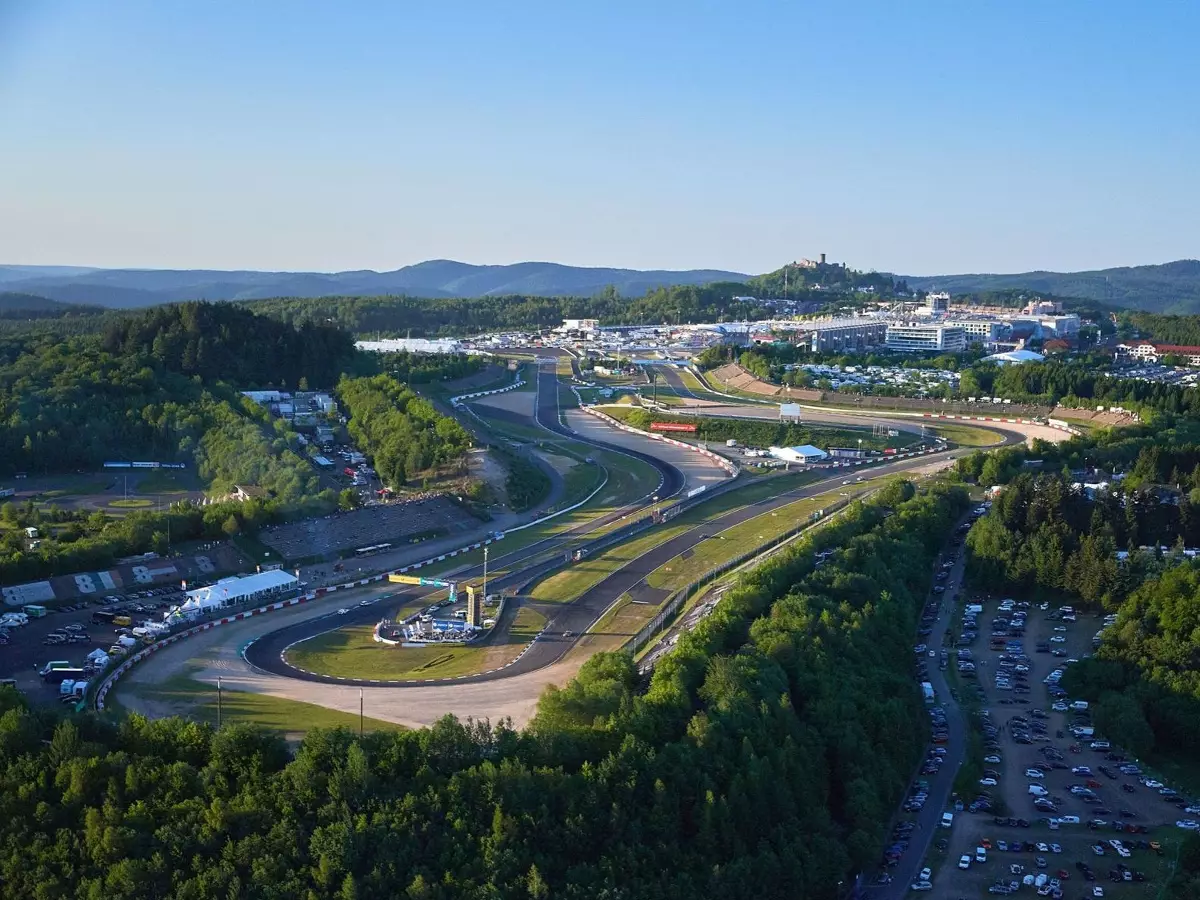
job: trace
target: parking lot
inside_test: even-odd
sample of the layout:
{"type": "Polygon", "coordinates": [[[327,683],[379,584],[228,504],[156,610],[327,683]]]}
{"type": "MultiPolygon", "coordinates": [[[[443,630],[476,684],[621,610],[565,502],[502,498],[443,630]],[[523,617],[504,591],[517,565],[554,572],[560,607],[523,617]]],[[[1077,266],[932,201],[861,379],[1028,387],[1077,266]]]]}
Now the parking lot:
{"type": "Polygon", "coordinates": [[[161,612],[182,600],[178,586],[160,586],[118,596],[121,602],[114,603],[102,597],[86,600],[48,610],[44,617],[28,619],[28,625],[8,627],[7,642],[0,644],[0,677],[13,679],[17,687],[35,702],[56,702],[59,695],[58,686],[44,681],[37,673],[37,669],[50,660],[64,660],[79,668],[84,668],[85,657],[94,649],[108,650],[121,633],[128,633],[130,627],[93,623],[93,612],[104,609],[128,616],[133,626],[147,619],[161,619],[161,612]]]}
{"type": "Polygon", "coordinates": [[[1070,661],[1091,652],[1102,619],[1059,606],[976,594],[961,600],[955,666],[960,693],[983,740],[980,785],[962,804],[936,858],[945,860],[932,874],[932,896],[957,898],[1018,894],[1070,898],[1148,898],[1158,895],[1181,834],[1176,820],[1197,818],[1200,810],[1142,774],[1140,768],[1096,734],[1086,704],[1066,696],[1054,673],[1070,661]]]}

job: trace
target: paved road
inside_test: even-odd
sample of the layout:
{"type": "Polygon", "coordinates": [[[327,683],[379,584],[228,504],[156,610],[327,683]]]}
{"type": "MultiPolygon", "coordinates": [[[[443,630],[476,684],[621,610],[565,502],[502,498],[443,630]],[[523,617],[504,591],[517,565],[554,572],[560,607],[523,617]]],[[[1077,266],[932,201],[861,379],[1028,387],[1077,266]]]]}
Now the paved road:
{"type": "Polygon", "coordinates": [[[672,497],[684,487],[685,480],[683,474],[671,463],[647,453],[619,446],[609,442],[589,438],[561,424],[559,417],[559,382],[554,366],[542,365],[538,369],[537,422],[541,427],[557,434],[615,453],[637,459],[655,468],[660,474],[662,481],[658,496],[662,499],[672,497]]]}
{"type": "MultiPolygon", "coordinates": [[[[966,746],[967,724],[964,714],[951,694],[944,674],[937,666],[937,660],[928,657],[929,679],[941,707],[945,710],[949,732],[946,761],[935,776],[917,776],[929,781],[929,795],[923,808],[917,814],[901,813],[901,818],[916,822],[918,826],[910,839],[910,846],[895,867],[890,870],[893,880],[889,885],[869,887],[869,893],[874,900],[899,900],[909,893],[909,886],[915,881],[935,837],[949,838],[951,832],[940,827],[941,814],[952,809],[950,798],[954,781],[964,758],[966,746]]],[[[945,647],[953,657],[955,647],[943,644],[945,631],[949,628],[957,606],[950,598],[959,594],[962,584],[965,554],[959,553],[959,558],[945,582],[946,590],[941,596],[940,612],[931,635],[924,642],[938,653],[945,647]]]]}

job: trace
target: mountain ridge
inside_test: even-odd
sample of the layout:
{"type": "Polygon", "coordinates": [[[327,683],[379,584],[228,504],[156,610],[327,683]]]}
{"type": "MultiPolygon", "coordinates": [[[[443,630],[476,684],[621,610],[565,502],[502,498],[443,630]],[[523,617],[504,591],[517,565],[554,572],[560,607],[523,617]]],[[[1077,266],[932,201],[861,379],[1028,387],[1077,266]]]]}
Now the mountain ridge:
{"type": "Polygon", "coordinates": [[[611,285],[624,295],[638,297],[654,287],[747,279],[745,274],[712,269],[690,270],[640,270],[599,267],[577,267],[545,262],[525,262],[506,265],[474,265],[451,260],[431,260],[389,271],[358,270],[332,273],[237,270],[77,269],[66,267],[0,266],[0,282],[7,291],[37,295],[68,304],[90,303],[110,308],[134,308],[186,300],[252,300],[273,297],[306,297],[396,294],[441,298],[520,294],[537,296],[592,295],[611,285]]]}
{"type": "Polygon", "coordinates": [[[923,276],[904,276],[910,288],[923,290],[940,290],[955,294],[1018,289],[1092,301],[1160,313],[1200,314],[1200,259],[1182,259],[1164,263],[1073,272],[1056,272],[1044,270],[1007,274],[993,273],[923,276]]]}

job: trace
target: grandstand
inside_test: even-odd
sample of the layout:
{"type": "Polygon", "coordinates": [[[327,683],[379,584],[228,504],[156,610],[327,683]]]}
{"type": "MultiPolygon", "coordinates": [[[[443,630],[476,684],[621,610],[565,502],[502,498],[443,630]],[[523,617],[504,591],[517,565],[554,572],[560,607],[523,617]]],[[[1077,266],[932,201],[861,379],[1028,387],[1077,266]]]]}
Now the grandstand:
{"type": "Polygon", "coordinates": [[[400,546],[409,538],[437,533],[451,533],[467,530],[480,523],[445,496],[440,495],[419,500],[372,506],[349,512],[272,527],[261,531],[259,539],[287,560],[342,554],[368,547],[377,547],[386,541],[400,546]]]}

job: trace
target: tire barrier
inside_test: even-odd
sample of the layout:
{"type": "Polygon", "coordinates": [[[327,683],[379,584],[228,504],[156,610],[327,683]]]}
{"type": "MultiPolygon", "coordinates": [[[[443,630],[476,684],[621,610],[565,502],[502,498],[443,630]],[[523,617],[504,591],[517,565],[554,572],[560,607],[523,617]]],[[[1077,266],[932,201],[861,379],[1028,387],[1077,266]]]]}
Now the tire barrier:
{"type": "Polygon", "coordinates": [[[511,384],[502,388],[480,391],[451,397],[449,401],[452,406],[457,407],[463,402],[482,397],[508,392],[516,389],[522,386],[526,383],[518,373],[516,380],[511,384]]]}

